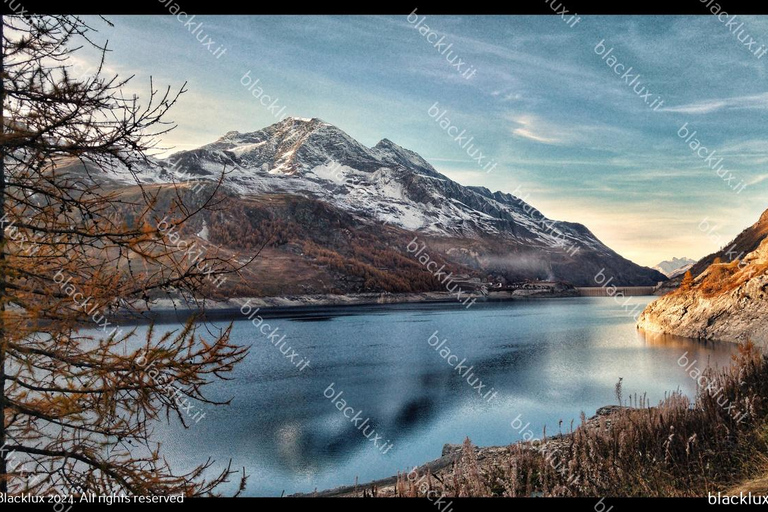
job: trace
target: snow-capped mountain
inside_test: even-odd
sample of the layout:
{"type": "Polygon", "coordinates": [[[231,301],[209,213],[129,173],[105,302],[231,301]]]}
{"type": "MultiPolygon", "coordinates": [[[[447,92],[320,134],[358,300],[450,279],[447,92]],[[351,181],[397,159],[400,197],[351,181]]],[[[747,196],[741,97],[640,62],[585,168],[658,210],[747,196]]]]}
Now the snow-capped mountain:
{"type": "Polygon", "coordinates": [[[690,269],[697,261],[686,257],[680,258],[675,257],[670,260],[666,260],[661,262],[652,268],[662,273],[668,277],[671,278],[679,275],[690,269]]]}
{"type": "MultiPolygon", "coordinates": [[[[653,284],[664,279],[663,275],[624,259],[602,243],[584,225],[550,220],[530,205],[510,194],[491,191],[483,187],[466,187],[444,176],[419,155],[385,138],[369,149],[338,128],[319,119],[289,118],[258,131],[248,133],[230,132],[214,142],[193,150],[176,153],[152,166],[139,170],[137,177],[148,184],[196,179],[217,180],[225,170],[224,184],[240,196],[257,196],[267,194],[287,194],[319,200],[347,213],[365,224],[385,224],[427,236],[457,239],[493,240],[503,254],[474,254],[476,266],[496,266],[511,253],[523,251],[527,259],[536,258],[531,251],[541,251],[535,266],[547,269],[543,278],[568,280],[585,284],[603,267],[614,272],[618,281],[628,284],[653,284]]],[[[126,175],[123,180],[132,183],[133,177],[126,175]]]]}
{"type": "Polygon", "coordinates": [[[216,178],[227,168],[226,183],[241,194],[284,193],[306,195],[325,200],[348,211],[407,229],[438,235],[469,236],[480,233],[510,236],[555,248],[583,246],[599,251],[608,250],[584,226],[556,222],[539,215],[534,216],[532,207],[514,196],[480,187],[464,187],[441,174],[419,155],[384,138],[372,148],[367,148],[339,129],[318,119],[290,118],[253,133],[230,132],[215,142],[194,150],[177,153],[162,163],[159,175],[146,177],[148,182],[161,182],[176,178],[216,178]]]}

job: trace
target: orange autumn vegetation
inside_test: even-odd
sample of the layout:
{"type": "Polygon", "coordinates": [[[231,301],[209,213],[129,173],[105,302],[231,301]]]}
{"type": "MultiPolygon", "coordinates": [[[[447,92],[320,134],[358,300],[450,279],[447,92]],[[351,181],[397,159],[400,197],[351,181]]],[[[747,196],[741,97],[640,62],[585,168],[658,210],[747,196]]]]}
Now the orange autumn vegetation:
{"type": "MultiPolygon", "coordinates": [[[[191,322],[175,332],[158,333],[154,328],[138,339],[134,330],[120,327],[111,313],[140,308],[150,296],[196,297],[205,278],[176,244],[156,228],[163,215],[182,226],[209,206],[205,197],[192,209],[176,201],[161,206],[156,196],[142,186],[132,200],[102,186],[98,177],[117,168],[133,169],[169,127],[163,118],[182,92],[153,88],[141,101],[122,90],[128,81],[101,73],[82,78],[69,76],[73,48],[89,44],[91,28],[79,18],[63,16],[3,16],[0,21],[3,43],[2,100],[0,178],[0,445],[0,493],[61,494],[210,495],[234,473],[226,464],[214,472],[206,460],[182,472],[166,460],[153,434],[157,421],[189,422],[181,400],[167,392],[166,381],[179,389],[184,400],[213,405],[223,402],[208,398],[206,387],[232,370],[247,350],[229,342],[229,327],[207,336],[191,322]],[[140,355],[164,380],[151,379],[137,361],[140,355]],[[69,172],[71,162],[81,162],[80,172],[69,172]]],[[[210,252],[205,258],[226,270],[227,261],[210,252]]]]}

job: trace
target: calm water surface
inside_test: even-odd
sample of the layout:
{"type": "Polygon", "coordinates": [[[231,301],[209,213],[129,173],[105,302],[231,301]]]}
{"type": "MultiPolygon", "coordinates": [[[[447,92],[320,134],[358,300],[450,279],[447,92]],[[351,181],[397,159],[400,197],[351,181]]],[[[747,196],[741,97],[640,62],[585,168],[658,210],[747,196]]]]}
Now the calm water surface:
{"type": "MultiPolygon", "coordinates": [[[[174,423],[157,427],[154,438],[163,444],[165,456],[180,468],[188,468],[211,457],[219,468],[231,459],[235,468],[245,467],[250,476],[247,495],[268,496],[318,490],[386,477],[439,457],[444,443],[460,443],[468,436],[476,445],[502,445],[522,439],[521,431],[509,425],[517,417],[538,437],[546,425],[548,433],[556,433],[561,419],[564,429],[584,411],[590,417],[601,406],[617,403],[613,387],[621,376],[625,395],[646,393],[654,404],[678,387],[692,397],[696,385],[676,362],[687,351],[689,361],[727,365],[733,346],[679,339],[645,337],[635,329],[634,322],[612,298],[583,298],[477,304],[467,311],[458,304],[433,306],[398,305],[354,315],[355,308],[339,310],[339,315],[310,319],[267,320],[271,327],[279,326],[288,344],[311,362],[301,373],[246,319],[235,322],[233,342],[253,346],[248,357],[238,366],[231,381],[216,384],[209,393],[218,398],[233,398],[231,406],[215,408],[199,404],[207,416],[186,431],[174,423]],[[331,383],[353,409],[361,413],[394,446],[385,454],[375,448],[323,394],[331,383]],[[464,358],[488,389],[495,388],[499,393],[488,403],[427,342],[434,331],[460,359],[464,358]]],[[[634,297],[634,303],[648,303],[652,297],[634,297]]]]}

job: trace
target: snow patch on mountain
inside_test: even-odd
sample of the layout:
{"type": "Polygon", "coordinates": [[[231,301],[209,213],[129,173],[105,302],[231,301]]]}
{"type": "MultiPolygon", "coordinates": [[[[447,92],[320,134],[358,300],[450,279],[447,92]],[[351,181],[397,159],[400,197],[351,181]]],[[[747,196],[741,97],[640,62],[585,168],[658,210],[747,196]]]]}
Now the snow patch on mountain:
{"type": "MultiPolygon", "coordinates": [[[[533,214],[537,211],[515,196],[499,192],[493,193],[484,187],[465,187],[441,174],[421,156],[384,138],[371,149],[361,144],[340,129],[318,119],[288,118],[280,122],[252,133],[229,132],[214,142],[193,150],[180,152],[141,170],[136,174],[143,183],[159,183],[192,179],[216,180],[225,172],[224,184],[240,194],[287,193],[317,198],[349,212],[364,221],[385,223],[434,235],[473,237],[485,235],[497,236],[558,251],[570,245],[582,247],[599,253],[616,255],[582,225],[555,221],[533,214]]],[[[130,174],[117,177],[127,182],[134,180],[130,174]]]]}

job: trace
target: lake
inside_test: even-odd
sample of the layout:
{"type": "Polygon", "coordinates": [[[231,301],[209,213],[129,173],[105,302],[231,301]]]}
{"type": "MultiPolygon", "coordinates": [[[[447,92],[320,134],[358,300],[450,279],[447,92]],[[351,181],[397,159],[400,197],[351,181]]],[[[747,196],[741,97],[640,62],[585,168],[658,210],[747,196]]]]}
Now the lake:
{"type": "MultiPolygon", "coordinates": [[[[368,309],[340,308],[334,314],[311,318],[265,320],[273,330],[277,325],[286,345],[298,353],[293,363],[245,318],[235,322],[232,341],[252,347],[250,354],[234,371],[234,379],[209,387],[211,396],[233,399],[230,406],[215,407],[199,405],[206,415],[186,431],[174,423],[158,427],[153,438],[163,444],[163,454],[181,470],[214,458],[218,469],[232,459],[234,469],[245,467],[250,477],[246,495],[271,496],[324,489],[387,477],[439,457],[444,443],[461,443],[467,436],[477,445],[505,445],[523,438],[523,424],[539,438],[545,425],[549,434],[557,433],[560,420],[566,431],[572,419],[577,426],[582,410],[589,418],[599,407],[617,403],[614,387],[621,376],[624,396],[646,393],[654,405],[669,391],[679,389],[693,397],[696,385],[677,362],[683,354],[702,365],[728,365],[735,346],[664,337],[647,337],[635,330],[634,321],[613,298],[582,297],[476,304],[468,310],[458,304],[424,305],[394,305],[368,309]],[[376,445],[362,434],[373,430],[382,437],[376,445]],[[435,350],[437,337],[455,358],[435,350]],[[351,423],[357,412],[357,423],[369,419],[361,431],[351,423]],[[302,371],[297,364],[301,357],[310,360],[302,371]],[[462,358],[469,370],[453,369],[462,358]],[[335,407],[344,399],[344,412],[335,407]]],[[[653,297],[632,297],[633,303],[647,304],[653,297]]]]}

